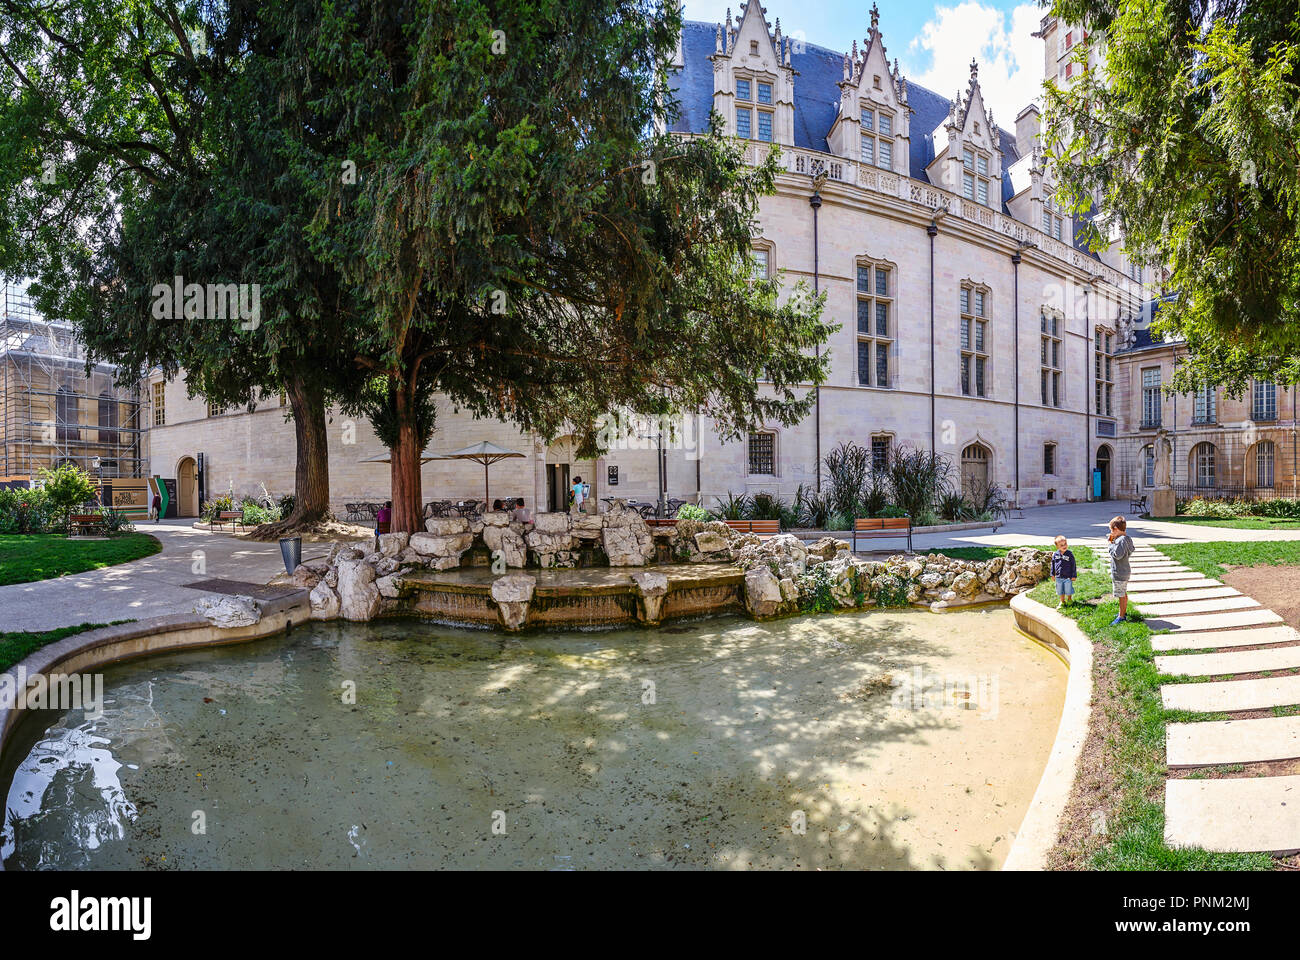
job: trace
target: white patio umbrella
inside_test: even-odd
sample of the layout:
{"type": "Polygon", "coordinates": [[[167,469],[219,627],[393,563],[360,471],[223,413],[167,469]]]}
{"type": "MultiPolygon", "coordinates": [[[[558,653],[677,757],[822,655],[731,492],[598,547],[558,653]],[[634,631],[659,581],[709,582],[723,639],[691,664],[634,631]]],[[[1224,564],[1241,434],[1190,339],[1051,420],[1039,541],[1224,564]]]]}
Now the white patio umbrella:
{"type": "Polygon", "coordinates": [[[497,461],[509,458],[522,458],[526,455],[519,452],[507,450],[487,441],[483,441],[461,449],[434,457],[434,459],[448,460],[453,459],[465,460],[483,464],[484,470],[485,494],[485,505],[490,502],[488,495],[488,478],[489,466],[497,461]]]}
{"type": "MultiPolygon", "coordinates": [[[[360,463],[391,463],[391,451],[386,449],[383,453],[379,454],[359,460],[360,463]]],[[[421,464],[442,458],[440,456],[425,449],[421,455],[421,464]]]]}

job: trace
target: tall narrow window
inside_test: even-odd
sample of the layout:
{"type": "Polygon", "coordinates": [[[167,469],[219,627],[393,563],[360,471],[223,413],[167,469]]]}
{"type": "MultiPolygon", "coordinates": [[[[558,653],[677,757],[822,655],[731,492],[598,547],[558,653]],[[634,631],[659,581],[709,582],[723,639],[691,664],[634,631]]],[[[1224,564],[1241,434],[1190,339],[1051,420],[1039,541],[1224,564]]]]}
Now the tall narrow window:
{"type": "Polygon", "coordinates": [[[1202,488],[1213,487],[1216,483],[1216,454],[1215,447],[1206,441],[1197,445],[1193,452],[1193,456],[1195,467],[1196,485],[1202,488]]]}
{"type": "Polygon", "coordinates": [[[1161,370],[1157,368],[1147,368],[1142,371],[1142,428],[1157,427],[1161,425],[1162,400],[1161,391],[1161,370]]]}
{"type": "Polygon", "coordinates": [[[989,205],[992,181],[989,175],[989,157],[966,147],[963,151],[963,195],[983,205],[989,205]]]}
{"type": "Polygon", "coordinates": [[[891,383],[890,352],[894,341],[893,314],[894,297],[891,287],[894,275],[889,265],[860,261],[857,266],[857,339],[858,383],[864,386],[890,387],[891,383]]]}
{"type": "Polygon", "coordinates": [[[892,169],[894,144],[893,114],[864,103],[862,108],[860,125],[861,139],[860,157],[862,162],[871,165],[877,165],[884,169],[892,169]]]}
{"type": "Polygon", "coordinates": [[[1257,420],[1277,420],[1277,405],[1276,384],[1272,382],[1255,381],[1253,387],[1252,419],[1257,420]]]}
{"type": "Polygon", "coordinates": [[[1113,355],[1114,335],[1098,327],[1094,333],[1094,347],[1095,413],[1100,416],[1113,416],[1114,374],[1114,360],[1113,355]]]}
{"type": "Polygon", "coordinates": [[[1057,445],[1054,443],[1046,443],[1044,446],[1044,475],[1055,475],[1057,471],[1056,466],[1056,459],[1057,445]]]}
{"type": "Polygon", "coordinates": [[[877,436],[872,438],[871,443],[872,469],[879,473],[884,471],[888,468],[890,453],[890,438],[886,436],[877,436]]]}
{"type": "Polygon", "coordinates": [[[762,280],[768,279],[770,275],[769,270],[769,254],[767,249],[757,248],[751,251],[751,260],[752,274],[755,279],[762,280]]]}
{"type": "Polygon", "coordinates": [[[749,468],[749,474],[770,476],[775,475],[775,435],[770,432],[758,432],[749,434],[748,452],[749,468]]]}
{"type": "Polygon", "coordinates": [[[58,441],[80,440],[79,420],[80,416],[78,397],[66,386],[60,386],[57,391],[56,398],[56,433],[58,441]]]}
{"type": "Polygon", "coordinates": [[[153,426],[161,426],[166,425],[165,384],[162,380],[152,384],[153,416],[153,426]]]}
{"type": "Polygon", "coordinates": [[[773,139],[774,120],[773,105],[773,84],[769,82],[748,77],[737,77],[736,82],[736,136],[770,143],[773,139]]]}
{"type": "Polygon", "coordinates": [[[1149,445],[1143,448],[1142,453],[1142,459],[1144,475],[1144,486],[1149,489],[1154,487],[1155,465],[1154,448],[1149,445]]]}
{"type": "Polygon", "coordinates": [[[1040,317],[1040,373],[1041,403],[1045,406],[1061,407],[1063,402],[1062,389],[1062,371],[1063,367],[1062,348],[1063,343],[1059,317],[1042,313],[1040,317]]]}
{"type": "Polygon", "coordinates": [[[1193,392],[1193,422],[1199,424],[1207,424],[1216,422],[1216,392],[1214,387],[1210,385],[1204,385],[1193,392]]]}
{"type": "Polygon", "coordinates": [[[962,393],[969,396],[988,397],[987,373],[989,352],[987,299],[986,292],[964,285],[961,289],[960,370],[962,393]]]}
{"type": "Polygon", "coordinates": [[[1275,445],[1272,441],[1261,441],[1255,446],[1255,487],[1272,488],[1274,484],[1275,445]]]}
{"type": "Polygon", "coordinates": [[[752,114],[751,110],[738,108],[736,112],[736,128],[738,137],[747,139],[752,137],[752,114]]]}

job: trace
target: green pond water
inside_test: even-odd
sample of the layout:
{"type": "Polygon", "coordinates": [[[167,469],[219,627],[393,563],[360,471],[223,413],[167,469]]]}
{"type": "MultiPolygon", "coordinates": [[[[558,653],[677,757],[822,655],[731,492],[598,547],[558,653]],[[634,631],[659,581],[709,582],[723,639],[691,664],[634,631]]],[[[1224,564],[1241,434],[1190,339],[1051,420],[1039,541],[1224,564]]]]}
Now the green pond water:
{"type": "Polygon", "coordinates": [[[1009,610],[963,613],[881,612],[802,618],[764,625],[729,617],[649,631],[561,632],[516,637],[403,621],[375,625],[313,624],[252,644],[162,655],[105,669],[103,715],[44,713],[26,719],[0,772],[8,794],[0,850],[5,869],[480,868],[567,870],[604,868],[733,869],[890,868],[992,869],[1004,859],[1050,752],[1064,695],[1066,672],[1060,661],[1016,632],[1009,610]]]}

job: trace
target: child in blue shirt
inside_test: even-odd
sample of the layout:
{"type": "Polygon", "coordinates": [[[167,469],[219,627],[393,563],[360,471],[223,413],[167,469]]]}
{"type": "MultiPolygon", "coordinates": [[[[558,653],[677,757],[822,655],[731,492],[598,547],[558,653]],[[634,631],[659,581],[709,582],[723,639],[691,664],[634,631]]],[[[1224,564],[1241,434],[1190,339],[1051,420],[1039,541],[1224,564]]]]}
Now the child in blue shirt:
{"type": "Polygon", "coordinates": [[[1053,553],[1051,559],[1051,575],[1055,580],[1058,597],[1058,607],[1071,602],[1074,592],[1074,582],[1077,577],[1077,567],[1076,560],[1072,552],[1068,550],[1068,539],[1062,535],[1058,535],[1054,542],[1057,548],[1057,552],[1053,553]]]}

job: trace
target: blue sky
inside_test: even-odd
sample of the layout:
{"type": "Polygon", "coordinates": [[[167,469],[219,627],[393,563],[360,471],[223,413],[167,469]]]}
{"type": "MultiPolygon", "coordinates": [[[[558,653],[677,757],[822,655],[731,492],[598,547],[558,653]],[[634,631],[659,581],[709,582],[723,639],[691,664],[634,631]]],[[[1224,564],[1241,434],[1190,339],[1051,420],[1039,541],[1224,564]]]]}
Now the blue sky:
{"type": "MultiPolygon", "coordinates": [[[[876,0],[880,10],[880,26],[889,58],[897,58],[906,77],[950,98],[968,85],[970,57],[979,59],[981,88],[1000,125],[1012,129],[1016,115],[1028,102],[1039,98],[1044,64],[1042,41],[1032,37],[1046,11],[1038,3],[1007,0],[966,0],[960,3],[929,0],[876,0]]],[[[766,0],[767,22],[781,21],[783,33],[835,50],[847,50],[855,38],[861,45],[869,29],[871,0],[766,0]]],[[[720,23],[730,6],[733,16],[739,15],[739,0],[684,0],[686,19],[720,23]]]]}

